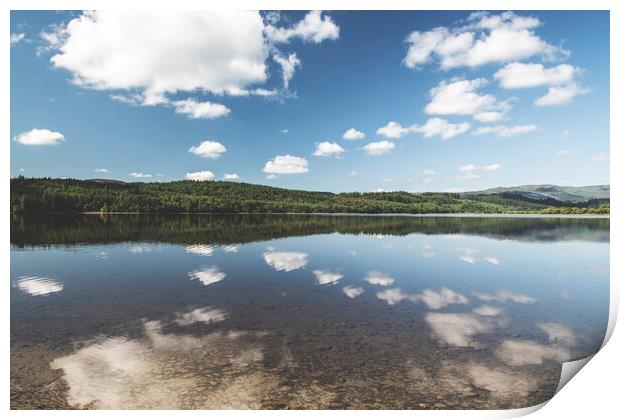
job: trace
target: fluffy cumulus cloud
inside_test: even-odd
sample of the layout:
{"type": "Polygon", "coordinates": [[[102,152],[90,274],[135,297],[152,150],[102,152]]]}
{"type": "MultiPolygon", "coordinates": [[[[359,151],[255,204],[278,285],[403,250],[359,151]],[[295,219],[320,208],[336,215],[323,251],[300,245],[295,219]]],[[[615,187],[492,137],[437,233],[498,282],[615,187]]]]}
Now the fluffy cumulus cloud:
{"type": "Polygon", "coordinates": [[[354,128],[350,128],[341,136],[345,140],[352,140],[352,141],[356,140],[360,140],[364,138],[365,138],[365,133],[354,128]]]}
{"type": "Polygon", "coordinates": [[[25,39],[25,34],[23,33],[11,33],[10,38],[10,45],[13,46],[17,44],[25,39]]]}
{"type": "Polygon", "coordinates": [[[278,92],[260,87],[268,81],[269,73],[267,60],[271,55],[282,68],[285,88],[300,62],[294,52],[284,58],[273,45],[298,38],[306,42],[319,43],[325,40],[339,38],[339,28],[331,18],[319,11],[311,11],[300,21],[287,29],[274,26],[278,22],[262,17],[258,11],[136,11],[101,10],[84,12],[63,25],[41,35],[46,45],[43,49],[54,52],[50,60],[53,66],[71,72],[74,83],[80,86],[114,92],[114,99],[139,105],[166,105],[193,118],[214,118],[228,113],[223,105],[206,102],[175,103],[169,96],[187,93],[272,96],[278,92]]]}
{"type": "Polygon", "coordinates": [[[51,145],[55,145],[59,144],[65,140],[65,138],[63,134],[59,132],[53,131],[46,129],[36,129],[36,128],[26,132],[24,132],[14,137],[14,141],[21,144],[26,145],[32,146],[51,145]]]}
{"type": "Polygon", "coordinates": [[[453,28],[437,27],[427,31],[414,31],[405,39],[408,46],[407,54],[403,61],[406,66],[412,69],[417,69],[433,61],[438,62],[440,68],[445,70],[457,67],[477,67],[492,63],[504,63],[536,56],[548,59],[553,59],[568,53],[546,42],[536,34],[535,30],[541,23],[537,18],[520,15],[510,12],[495,14],[477,12],[472,14],[464,24],[453,28]]]}
{"type": "Polygon", "coordinates": [[[394,121],[390,121],[384,126],[379,128],[376,132],[379,135],[387,138],[396,139],[401,137],[409,133],[410,131],[409,127],[404,127],[400,124],[394,121]]]}
{"type": "Polygon", "coordinates": [[[498,101],[496,97],[492,95],[478,93],[477,90],[488,83],[486,79],[479,78],[474,80],[456,79],[449,81],[443,81],[437,86],[431,89],[430,94],[431,101],[425,106],[425,112],[429,114],[444,115],[473,115],[476,119],[484,121],[501,119],[505,113],[511,109],[511,105],[505,101],[498,101]]]}
{"type": "Polygon", "coordinates": [[[152,178],[153,176],[152,174],[140,172],[132,172],[129,174],[131,177],[138,178],[152,178]]]}
{"type": "Polygon", "coordinates": [[[228,180],[230,181],[235,180],[239,180],[242,178],[236,173],[225,173],[223,177],[221,178],[224,180],[228,180]]]}
{"type": "Polygon", "coordinates": [[[541,64],[533,63],[524,63],[514,62],[506,65],[496,72],[493,77],[498,81],[501,87],[509,89],[526,88],[541,86],[564,84],[573,80],[574,77],[581,72],[581,70],[568,64],[561,64],[554,67],[546,68],[541,64]]]}
{"type": "Polygon", "coordinates": [[[222,144],[216,141],[206,140],[196,146],[192,146],[188,151],[193,154],[197,155],[204,158],[215,159],[219,158],[221,154],[227,151],[226,147],[222,144]]]}
{"type": "Polygon", "coordinates": [[[274,175],[277,174],[297,174],[309,172],[308,162],[305,158],[288,155],[278,155],[266,163],[263,169],[263,172],[274,175]]]}
{"type": "Polygon", "coordinates": [[[488,126],[480,127],[472,133],[477,136],[482,135],[492,134],[503,138],[515,136],[515,135],[529,133],[537,130],[538,129],[537,125],[530,124],[526,125],[519,125],[507,127],[502,125],[496,126],[488,126]]]}
{"type": "Polygon", "coordinates": [[[209,102],[210,101],[200,102],[192,98],[176,101],[172,102],[176,113],[180,114],[184,114],[194,119],[212,119],[225,116],[230,113],[230,109],[221,104],[209,102]]]}
{"type": "Polygon", "coordinates": [[[393,142],[385,140],[377,142],[373,142],[368,144],[362,148],[366,154],[373,156],[378,156],[383,155],[391,151],[395,146],[393,142]]]}
{"type": "Polygon", "coordinates": [[[576,96],[585,94],[589,92],[589,89],[581,87],[576,83],[570,83],[563,86],[555,86],[549,87],[547,93],[535,100],[534,104],[539,107],[562,105],[570,103],[576,96]]]}
{"type": "Polygon", "coordinates": [[[455,124],[440,118],[430,118],[425,124],[420,126],[416,125],[412,126],[411,130],[422,134],[426,138],[437,136],[444,140],[447,140],[464,133],[470,129],[470,124],[466,122],[455,124]]]}
{"type": "Polygon", "coordinates": [[[334,142],[330,142],[324,141],[326,142],[321,142],[316,144],[315,150],[313,154],[314,156],[325,157],[337,157],[341,155],[344,151],[344,150],[341,146],[334,142]]]}
{"type": "Polygon", "coordinates": [[[260,13],[249,11],[182,11],[170,12],[156,11],[146,12],[102,10],[82,14],[56,30],[57,53],[50,58],[53,66],[68,70],[73,74],[75,83],[97,89],[114,90],[136,90],[148,95],[161,95],[183,91],[205,91],[222,93],[230,89],[241,89],[256,83],[263,83],[267,78],[266,59],[268,55],[268,48],[264,41],[263,34],[264,25],[260,13]]]}
{"type": "Polygon", "coordinates": [[[195,181],[211,181],[215,179],[215,176],[213,172],[206,170],[205,171],[191,172],[186,173],[185,178],[185,179],[195,181]]]}
{"type": "Polygon", "coordinates": [[[334,40],[339,38],[339,27],[335,24],[330,16],[325,15],[320,11],[312,11],[305,15],[303,20],[288,28],[279,28],[275,27],[270,24],[265,27],[265,33],[270,41],[276,43],[285,43],[295,38],[299,38],[306,42],[319,43],[325,40],[334,40]]]}
{"type": "Polygon", "coordinates": [[[466,122],[454,124],[440,118],[432,118],[422,125],[412,125],[408,127],[404,127],[399,123],[392,121],[377,130],[377,134],[381,135],[388,138],[399,138],[412,132],[420,133],[426,138],[437,136],[441,137],[444,141],[466,132],[471,128],[470,124],[466,122]]]}
{"type": "Polygon", "coordinates": [[[98,168],[94,169],[94,172],[99,173],[109,173],[110,171],[108,169],[104,168],[98,168]]]}
{"type": "Polygon", "coordinates": [[[502,165],[498,163],[493,163],[495,164],[491,164],[484,166],[484,170],[487,171],[493,172],[498,171],[502,168],[502,165]]]}
{"type": "Polygon", "coordinates": [[[287,90],[289,85],[289,83],[293,76],[297,67],[301,66],[301,62],[295,53],[291,53],[286,58],[279,54],[274,55],[273,59],[281,66],[281,72],[283,81],[284,89],[287,90]]]}
{"type": "Polygon", "coordinates": [[[529,63],[510,63],[495,73],[494,78],[499,81],[501,87],[510,89],[523,88],[528,88],[542,86],[549,86],[546,94],[538,98],[534,102],[536,106],[547,106],[562,105],[571,102],[575,96],[581,95],[589,92],[589,89],[581,87],[574,79],[584,71],[571,65],[567,64],[561,64],[554,67],[546,68],[541,64],[529,63]]]}

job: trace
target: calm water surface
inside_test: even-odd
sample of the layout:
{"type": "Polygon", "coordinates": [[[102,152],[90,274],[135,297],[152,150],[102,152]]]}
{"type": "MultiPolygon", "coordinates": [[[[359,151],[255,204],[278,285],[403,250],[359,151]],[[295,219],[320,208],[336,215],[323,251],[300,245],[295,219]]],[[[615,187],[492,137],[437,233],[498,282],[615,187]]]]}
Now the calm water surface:
{"type": "Polygon", "coordinates": [[[557,385],[563,361],[585,357],[599,349],[606,331],[609,301],[609,219],[539,218],[356,216],[87,216],[11,220],[11,403],[13,408],[366,408],[414,409],[515,408],[534,405],[551,398],[557,385]]]}

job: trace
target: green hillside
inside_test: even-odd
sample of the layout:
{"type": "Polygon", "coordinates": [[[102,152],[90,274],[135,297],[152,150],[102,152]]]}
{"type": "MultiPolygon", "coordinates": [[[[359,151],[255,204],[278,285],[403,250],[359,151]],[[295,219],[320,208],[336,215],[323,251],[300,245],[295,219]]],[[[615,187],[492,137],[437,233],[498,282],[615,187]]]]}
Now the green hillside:
{"type": "Polygon", "coordinates": [[[592,199],[610,199],[610,185],[598,185],[577,187],[550,185],[524,185],[515,187],[499,187],[477,192],[467,194],[486,194],[509,193],[520,195],[524,197],[535,199],[543,199],[550,198],[561,201],[575,203],[585,202],[592,199]]]}
{"type": "Polygon", "coordinates": [[[550,197],[534,198],[511,192],[458,194],[454,193],[416,193],[402,192],[336,193],[294,190],[244,183],[216,181],[180,181],[160,183],[128,183],[116,181],[37,178],[18,177],[11,179],[11,212],[16,213],[44,213],[113,212],[172,213],[366,213],[374,214],[385,213],[417,214],[424,213],[584,213],[605,214],[609,213],[609,199],[594,199],[575,203],[561,201],[550,197]]]}

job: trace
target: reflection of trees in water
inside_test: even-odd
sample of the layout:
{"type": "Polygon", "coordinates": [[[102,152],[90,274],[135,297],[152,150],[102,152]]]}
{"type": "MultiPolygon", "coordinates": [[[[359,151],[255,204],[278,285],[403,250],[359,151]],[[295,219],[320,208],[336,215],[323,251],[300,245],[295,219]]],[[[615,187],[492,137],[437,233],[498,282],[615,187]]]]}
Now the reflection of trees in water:
{"type": "Polygon", "coordinates": [[[410,234],[466,234],[486,236],[495,239],[508,239],[524,241],[553,241],[582,240],[600,242],[609,242],[610,219],[606,218],[525,218],[495,217],[419,217],[395,216],[265,215],[248,215],[88,215],[66,216],[57,215],[35,216],[13,216],[11,223],[11,243],[16,246],[89,243],[108,243],[130,241],[166,242],[187,244],[196,243],[210,243],[219,244],[242,243],[285,237],[332,233],[397,235],[402,236],[410,234]]]}

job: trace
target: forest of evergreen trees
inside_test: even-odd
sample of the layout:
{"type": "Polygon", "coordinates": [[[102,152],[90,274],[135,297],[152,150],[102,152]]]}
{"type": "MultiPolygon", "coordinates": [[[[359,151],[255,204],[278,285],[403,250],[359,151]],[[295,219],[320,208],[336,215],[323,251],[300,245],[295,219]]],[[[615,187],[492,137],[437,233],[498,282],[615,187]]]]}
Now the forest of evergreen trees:
{"type": "Polygon", "coordinates": [[[157,183],[127,183],[119,181],[36,178],[11,178],[11,213],[23,213],[135,212],[140,213],[366,213],[371,214],[390,213],[413,214],[442,213],[531,213],[554,214],[609,214],[609,199],[595,199],[580,203],[570,203],[551,199],[539,200],[526,198],[515,193],[481,194],[386,192],[350,193],[336,193],[294,190],[244,183],[216,181],[180,181],[157,183]]]}

